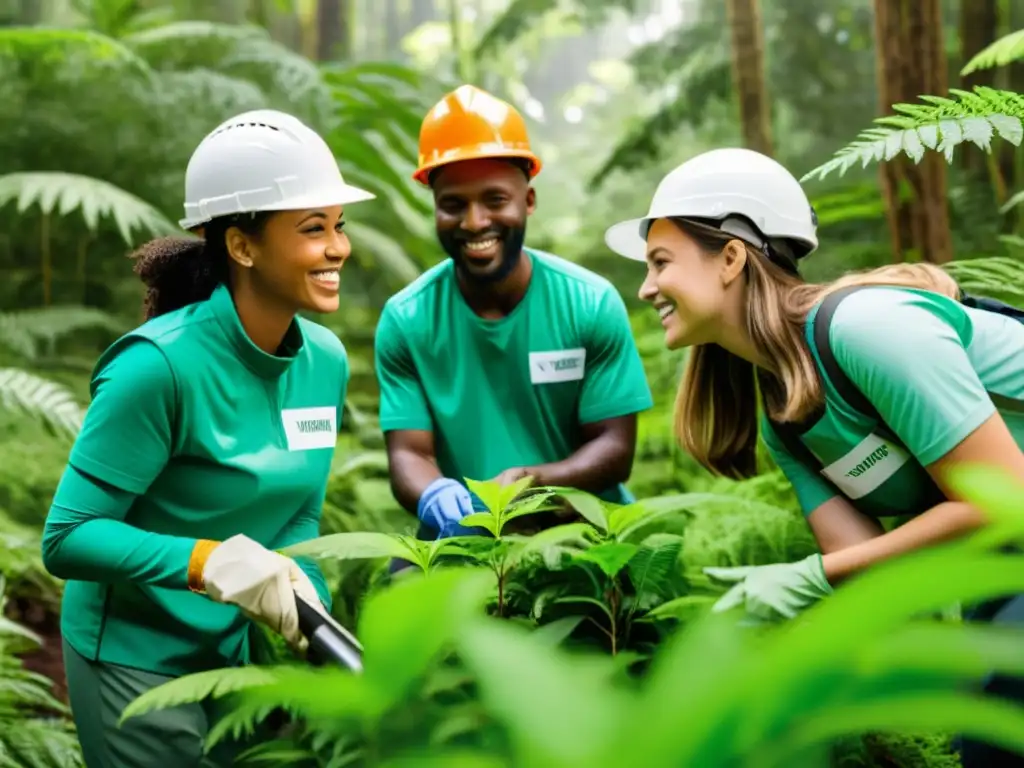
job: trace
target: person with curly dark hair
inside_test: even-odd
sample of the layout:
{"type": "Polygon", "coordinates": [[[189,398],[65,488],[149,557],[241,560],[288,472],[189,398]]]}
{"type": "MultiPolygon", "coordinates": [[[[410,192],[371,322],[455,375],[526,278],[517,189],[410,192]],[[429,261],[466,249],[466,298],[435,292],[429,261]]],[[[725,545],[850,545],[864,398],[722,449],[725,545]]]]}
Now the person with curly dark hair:
{"type": "Polygon", "coordinates": [[[301,654],[309,646],[298,629],[296,595],[326,614],[331,598],[316,563],[290,559],[274,551],[317,536],[349,375],[346,348],[327,328],[297,316],[300,311],[327,313],[339,309],[339,273],[352,248],[343,230],[343,206],[374,196],[345,182],[326,142],[298,119],[274,110],[241,113],[214,129],[196,148],[186,171],[183,228],[196,236],[160,238],[135,252],[135,270],[147,287],[144,323],[115,342],[100,356],[91,381],[92,400],[46,520],[42,549],[49,573],[67,580],[61,621],[70,703],[88,768],[139,768],[200,766],[211,713],[199,705],[180,707],[118,722],[125,706],[146,691],[181,675],[250,661],[252,619],[271,627],[301,654]]]}

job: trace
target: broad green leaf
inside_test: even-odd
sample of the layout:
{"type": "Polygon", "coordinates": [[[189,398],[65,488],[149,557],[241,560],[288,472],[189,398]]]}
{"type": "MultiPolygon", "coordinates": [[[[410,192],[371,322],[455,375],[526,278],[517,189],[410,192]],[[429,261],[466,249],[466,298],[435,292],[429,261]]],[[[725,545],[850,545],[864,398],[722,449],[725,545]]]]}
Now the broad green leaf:
{"type": "Polygon", "coordinates": [[[182,676],[147,691],[127,705],[120,717],[119,722],[154,711],[202,701],[209,697],[218,698],[254,687],[271,685],[278,681],[282,668],[244,667],[211,670],[182,676]]]}
{"type": "Polygon", "coordinates": [[[475,480],[468,478],[464,478],[466,484],[469,490],[476,495],[483,503],[492,515],[498,515],[504,508],[502,501],[502,491],[501,486],[494,480],[482,481],[475,480]]]}
{"type": "Polygon", "coordinates": [[[615,670],[610,658],[598,656],[574,656],[554,649],[547,643],[524,630],[502,622],[479,619],[465,625],[459,641],[459,651],[476,675],[482,698],[491,713],[507,727],[515,754],[515,764],[535,768],[563,768],[567,766],[586,766],[596,768],[621,765],[621,758],[610,751],[609,746],[628,710],[630,697],[607,683],[615,670]]]}
{"type": "Polygon", "coordinates": [[[544,511],[549,508],[546,504],[553,494],[549,493],[540,492],[532,494],[520,501],[516,502],[505,508],[501,516],[503,525],[511,520],[528,515],[538,513],[544,511]]]}
{"type": "Polygon", "coordinates": [[[465,517],[460,520],[460,525],[464,527],[481,527],[485,529],[495,536],[498,536],[498,521],[493,514],[485,513],[474,513],[465,517]]]}
{"type": "Polygon", "coordinates": [[[608,578],[614,578],[627,564],[639,549],[635,545],[618,542],[605,542],[578,553],[573,557],[577,560],[592,562],[598,565],[608,578]]]}
{"type": "Polygon", "coordinates": [[[399,540],[389,534],[373,532],[348,532],[327,535],[293,545],[280,550],[282,554],[292,557],[328,558],[341,560],[392,557],[403,558],[408,555],[408,550],[399,540]]]}
{"type": "Polygon", "coordinates": [[[572,634],[572,633],[584,620],[584,616],[567,616],[540,626],[533,632],[533,636],[551,644],[557,646],[572,634]]]}
{"type": "Polygon", "coordinates": [[[1024,708],[992,698],[986,699],[966,694],[932,692],[925,695],[904,695],[894,692],[883,701],[859,702],[829,708],[827,712],[811,715],[794,723],[790,733],[776,743],[764,749],[760,755],[765,766],[788,766],[788,756],[809,746],[826,742],[841,736],[881,730],[917,733],[924,732],[958,732],[973,738],[992,742],[1013,751],[1024,752],[1024,708]]]}
{"type": "Polygon", "coordinates": [[[389,701],[397,702],[426,671],[444,647],[461,632],[468,618],[481,611],[484,601],[493,590],[493,576],[487,571],[463,568],[434,571],[428,574],[410,576],[368,599],[361,614],[358,636],[364,647],[364,675],[389,701]]]}
{"type": "Polygon", "coordinates": [[[609,532],[617,537],[625,529],[645,516],[647,511],[642,502],[638,502],[632,504],[615,507],[607,510],[608,528],[609,532]]]}
{"type": "Polygon", "coordinates": [[[571,544],[576,547],[581,548],[587,546],[589,537],[596,531],[593,527],[586,523],[568,523],[543,530],[527,538],[523,548],[520,552],[520,556],[539,551],[551,546],[571,544]]]}
{"type": "Polygon", "coordinates": [[[500,486],[499,499],[499,509],[504,513],[511,503],[533,483],[533,476],[526,476],[508,485],[500,486]]]}
{"type": "Polygon", "coordinates": [[[609,531],[609,525],[603,502],[597,497],[585,492],[568,489],[561,488],[555,489],[559,495],[590,523],[604,531],[609,531]]]}

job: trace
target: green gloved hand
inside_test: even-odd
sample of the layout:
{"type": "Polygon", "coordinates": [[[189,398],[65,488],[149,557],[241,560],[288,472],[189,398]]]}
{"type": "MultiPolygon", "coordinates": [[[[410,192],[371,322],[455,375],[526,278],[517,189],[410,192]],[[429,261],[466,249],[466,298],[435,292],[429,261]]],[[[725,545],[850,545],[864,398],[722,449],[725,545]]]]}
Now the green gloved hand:
{"type": "Polygon", "coordinates": [[[702,569],[704,573],[714,579],[735,584],[726,594],[715,603],[712,610],[717,613],[743,605],[749,617],[760,620],[790,619],[822,598],[831,594],[833,590],[825,575],[821,555],[814,554],[798,562],[738,567],[710,567],[702,569]]]}

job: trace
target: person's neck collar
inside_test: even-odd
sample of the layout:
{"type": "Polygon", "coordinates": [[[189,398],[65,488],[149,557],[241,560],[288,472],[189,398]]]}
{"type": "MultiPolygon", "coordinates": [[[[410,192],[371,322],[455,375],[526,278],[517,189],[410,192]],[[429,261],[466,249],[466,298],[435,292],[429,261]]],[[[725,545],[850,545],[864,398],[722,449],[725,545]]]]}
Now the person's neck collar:
{"type": "Polygon", "coordinates": [[[304,341],[297,319],[293,318],[283,336],[275,354],[268,353],[255,344],[244,326],[230,289],[226,284],[221,284],[214,291],[209,301],[211,311],[233,349],[248,368],[259,377],[266,379],[274,379],[280,377],[289,367],[303,347],[304,341]]]}

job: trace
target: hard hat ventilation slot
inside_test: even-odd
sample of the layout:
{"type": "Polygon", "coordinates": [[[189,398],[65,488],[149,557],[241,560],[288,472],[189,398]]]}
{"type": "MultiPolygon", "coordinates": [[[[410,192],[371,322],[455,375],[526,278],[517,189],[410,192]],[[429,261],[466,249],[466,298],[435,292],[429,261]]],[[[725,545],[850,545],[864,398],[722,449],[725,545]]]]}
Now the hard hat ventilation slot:
{"type": "Polygon", "coordinates": [[[281,131],[278,127],[262,122],[250,121],[245,122],[239,122],[230,124],[219,129],[210,134],[211,137],[236,128],[243,127],[257,127],[266,128],[275,131],[281,131]]]}

